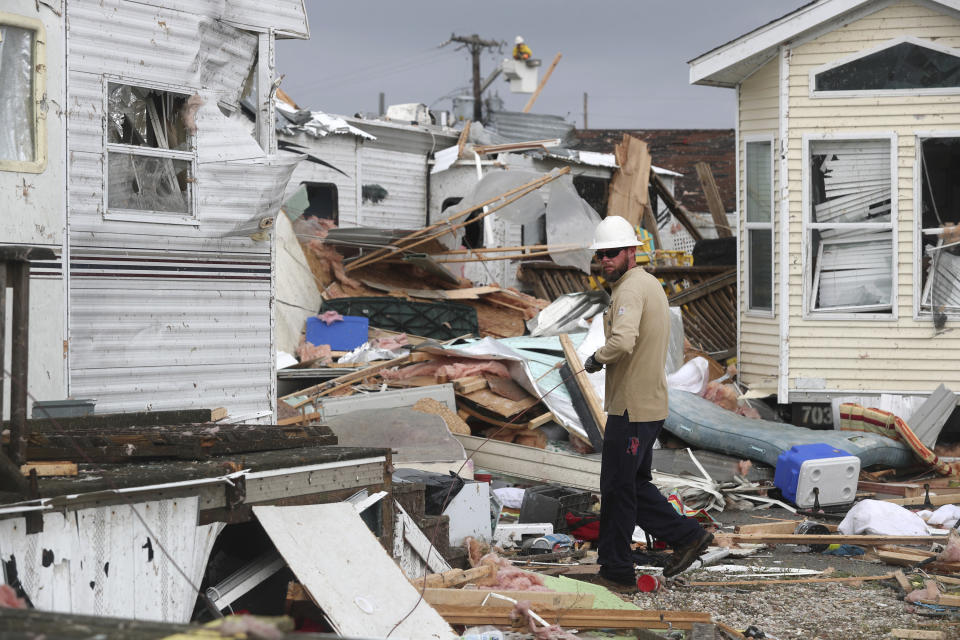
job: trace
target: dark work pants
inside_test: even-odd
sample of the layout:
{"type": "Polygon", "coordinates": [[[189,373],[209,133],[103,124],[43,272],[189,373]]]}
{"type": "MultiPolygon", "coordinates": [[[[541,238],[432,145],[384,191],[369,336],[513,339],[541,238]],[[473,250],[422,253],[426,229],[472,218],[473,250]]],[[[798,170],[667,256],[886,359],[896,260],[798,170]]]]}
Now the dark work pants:
{"type": "Polygon", "coordinates": [[[630,546],[635,525],[639,525],[648,534],[675,546],[685,545],[693,541],[702,530],[697,520],[680,515],[651,481],[652,449],[664,421],[646,422],[629,422],[626,413],[621,416],[609,415],[606,424],[603,446],[600,484],[601,496],[601,510],[598,546],[598,561],[606,575],[619,579],[633,579],[634,567],[630,546]]]}

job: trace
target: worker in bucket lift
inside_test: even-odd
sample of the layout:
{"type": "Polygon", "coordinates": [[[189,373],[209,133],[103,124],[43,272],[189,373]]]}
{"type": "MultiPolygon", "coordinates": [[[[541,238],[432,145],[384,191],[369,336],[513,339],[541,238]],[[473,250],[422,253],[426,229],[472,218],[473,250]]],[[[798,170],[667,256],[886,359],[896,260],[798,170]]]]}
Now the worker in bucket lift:
{"type": "Polygon", "coordinates": [[[598,552],[601,580],[615,587],[636,588],[636,579],[631,551],[632,536],[636,525],[655,538],[671,544],[674,550],[662,573],[668,578],[688,568],[705,550],[714,538],[696,520],[680,515],[651,482],[652,449],[668,413],[668,395],[664,369],[670,326],[668,301],[658,280],[642,268],[636,268],[635,248],[639,242],[632,225],[620,216],[607,216],[596,228],[592,247],[600,264],[603,277],[612,284],[611,302],[603,317],[605,344],[585,360],[584,369],[592,374],[606,366],[605,408],[608,415],[603,444],[600,482],[601,506],[598,552]]]}
{"type": "Polygon", "coordinates": [[[513,59],[525,61],[530,59],[532,55],[532,52],[530,48],[524,41],[523,37],[518,35],[515,39],[515,46],[513,49],[513,59]]]}

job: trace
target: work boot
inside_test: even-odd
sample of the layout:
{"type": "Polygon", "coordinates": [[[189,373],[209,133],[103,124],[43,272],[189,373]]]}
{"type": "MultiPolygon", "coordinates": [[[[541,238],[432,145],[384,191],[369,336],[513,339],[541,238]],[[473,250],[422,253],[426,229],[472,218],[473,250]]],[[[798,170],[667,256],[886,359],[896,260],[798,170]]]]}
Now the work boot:
{"type": "Polygon", "coordinates": [[[702,534],[692,542],[680,547],[675,548],[674,552],[667,562],[663,570],[663,576],[670,577],[679,574],[693,564],[713,541],[714,537],[711,533],[702,530],[702,534]]]}
{"type": "Polygon", "coordinates": [[[637,586],[636,577],[631,577],[616,575],[605,572],[603,567],[601,567],[594,580],[590,580],[593,584],[598,584],[618,593],[633,593],[637,591],[637,586]]]}

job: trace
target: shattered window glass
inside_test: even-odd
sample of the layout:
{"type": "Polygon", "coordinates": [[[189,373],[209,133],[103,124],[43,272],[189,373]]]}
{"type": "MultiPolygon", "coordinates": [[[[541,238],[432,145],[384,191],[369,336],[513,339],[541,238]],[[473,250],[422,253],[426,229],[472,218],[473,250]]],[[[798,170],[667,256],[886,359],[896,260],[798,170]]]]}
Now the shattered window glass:
{"type": "Polygon", "coordinates": [[[35,123],[33,103],[34,84],[33,63],[34,42],[36,35],[35,30],[0,24],[0,161],[30,162],[35,160],[35,123]]]}
{"type": "Polygon", "coordinates": [[[893,231],[891,219],[892,185],[890,140],[876,140],[819,140],[810,143],[810,223],[808,227],[812,272],[811,309],[850,312],[892,312],[893,284],[893,231]]]}
{"type": "Polygon", "coordinates": [[[952,88],[960,87],[960,57],[908,42],[903,42],[817,74],[815,78],[815,91],[860,91],[952,88]]]}
{"type": "Polygon", "coordinates": [[[960,183],[955,179],[960,168],[960,138],[944,137],[920,139],[920,169],[921,187],[920,212],[917,217],[920,228],[922,250],[919,259],[919,272],[921,280],[921,312],[933,313],[935,324],[948,314],[960,314],[960,183]]]}
{"type": "Polygon", "coordinates": [[[108,83],[107,108],[107,207],[109,212],[123,211],[180,214],[192,215],[192,186],[194,182],[192,129],[194,129],[190,95],[118,83],[108,83]]]}
{"type": "Polygon", "coordinates": [[[188,185],[191,179],[191,162],[187,160],[154,157],[116,152],[110,152],[108,171],[108,208],[142,211],[151,211],[186,214],[190,212],[190,205],[188,195],[188,185]]]}

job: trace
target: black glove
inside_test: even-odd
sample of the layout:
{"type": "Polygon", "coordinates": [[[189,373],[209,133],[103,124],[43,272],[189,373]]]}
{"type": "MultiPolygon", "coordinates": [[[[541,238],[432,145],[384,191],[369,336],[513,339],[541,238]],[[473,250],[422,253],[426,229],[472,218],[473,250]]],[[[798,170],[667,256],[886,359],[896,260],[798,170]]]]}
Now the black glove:
{"type": "Polygon", "coordinates": [[[600,363],[595,360],[594,355],[590,355],[584,363],[584,369],[589,373],[594,373],[599,371],[603,368],[603,364],[600,363]]]}

